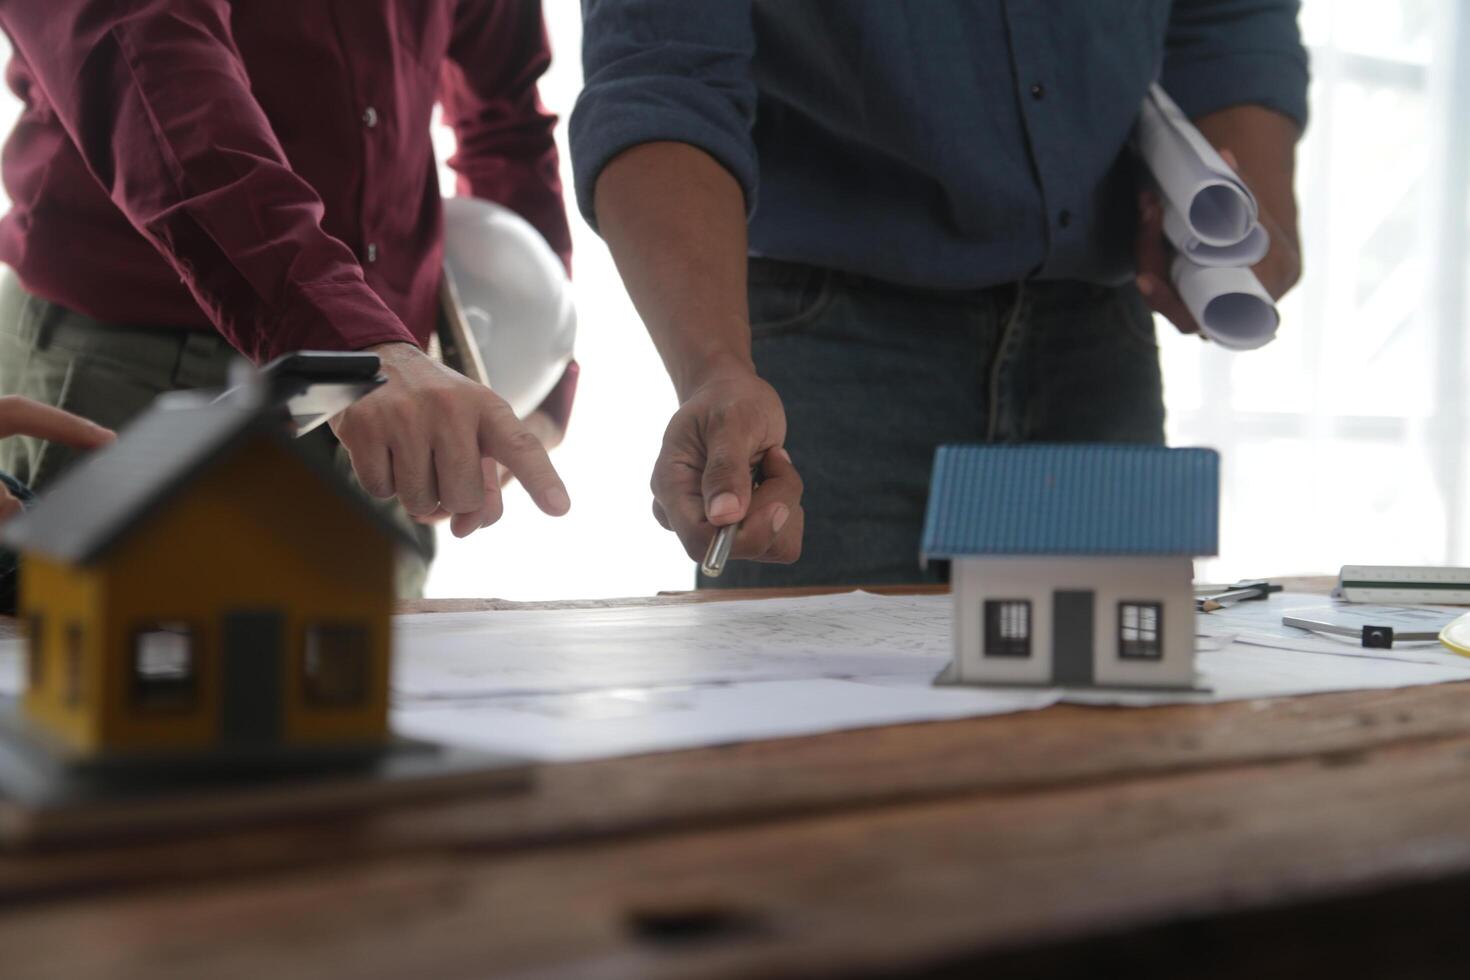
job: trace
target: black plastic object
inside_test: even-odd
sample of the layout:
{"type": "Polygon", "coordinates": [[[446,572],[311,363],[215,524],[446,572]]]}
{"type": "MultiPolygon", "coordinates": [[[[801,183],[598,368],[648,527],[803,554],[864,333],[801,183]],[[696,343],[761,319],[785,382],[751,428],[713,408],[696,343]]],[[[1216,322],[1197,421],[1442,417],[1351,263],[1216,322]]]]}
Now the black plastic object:
{"type": "Polygon", "coordinates": [[[1361,636],[1361,645],[1365,648],[1387,649],[1392,648],[1394,640],[1394,632],[1392,627],[1368,625],[1363,625],[1361,636]]]}
{"type": "Polygon", "coordinates": [[[380,372],[380,360],[377,354],[366,352],[301,351],[283,355],[260,369],[259,383],[266,387],[268,400],[285,407],[296,435],[303,435],[320,425],[387,380],[380,372]]]}

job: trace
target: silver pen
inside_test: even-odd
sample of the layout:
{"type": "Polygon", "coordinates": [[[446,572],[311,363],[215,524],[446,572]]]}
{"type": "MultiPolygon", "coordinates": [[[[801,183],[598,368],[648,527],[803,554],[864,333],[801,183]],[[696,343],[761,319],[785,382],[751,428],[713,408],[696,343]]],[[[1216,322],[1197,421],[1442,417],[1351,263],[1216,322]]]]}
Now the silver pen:
{"type": "Polygon", "coordinates": [[[700,568],[701,572],[707,577],[716,578],[720,576],[729,557],[733,542],[740,525],[736,523],[720,527],[712,540],[700,568]]]}
{"type": "MultiPolygon", "coordinates": [[[[735,537],[742,523],[738,522],[720,527],[711,541],[699,570],[707,577],[716,578],[721,575],[729,558],[735,537]]],[[[760,470],[758,466],[751,469],[752,490],[759,486],[760,470]]]]}

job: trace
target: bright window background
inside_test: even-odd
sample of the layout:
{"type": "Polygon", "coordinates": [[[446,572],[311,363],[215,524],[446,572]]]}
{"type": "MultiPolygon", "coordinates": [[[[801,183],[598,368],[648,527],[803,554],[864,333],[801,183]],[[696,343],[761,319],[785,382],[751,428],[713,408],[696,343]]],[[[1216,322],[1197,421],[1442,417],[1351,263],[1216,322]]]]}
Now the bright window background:
{"type": "MultiPolygon", "coordinates": [[[[1458,0],[1304,0],[1302,24],[1313,58],[1312,124],[1300,153],[1298,181],[1307,276],[1284,304],[1281,338],[1265,350],[1239,355],[1212,348],[1160,324],[1171,445],[1215,445],[1225,457],[1222,555],[1200,570],[1211,579],[1334,569],[1341,563],[1470,563],[1470,523],[1467,517],[1466,281],[1470,276],[1470,175],[1470,6],[1458,0]]],[[[496,596],[521,599],[633,595],[692,586],[693,565],[650,515],[649,471],[674,402],[672,390],[600,241],[573,212],[581,385],[569,435],[554,457],[574,497],[573,512],[563,519],[545,518],[518,489],[509,493],[505,519],[461,542],[445,533],[428,589],[431,596],[496,596]]],[[[579,4],[546,3],[556,61],[542,85],[543,99],[566,119],[581,83],[579,4]]],[[[17,107],[6,90],[0,102],[5,128],[17,107]]],[[[563,125],[561,130],[564,182],[571,188],[563,125]]]]}

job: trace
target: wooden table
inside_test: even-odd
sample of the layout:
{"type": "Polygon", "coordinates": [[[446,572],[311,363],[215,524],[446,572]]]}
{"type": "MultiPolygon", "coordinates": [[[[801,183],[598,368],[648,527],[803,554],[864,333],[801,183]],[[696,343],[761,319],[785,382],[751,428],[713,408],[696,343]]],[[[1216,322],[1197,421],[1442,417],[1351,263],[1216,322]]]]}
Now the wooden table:
{"type": "Polygon", "coordinates": [[[0,977],[634,977],[989,976],[1249,977],[1470,975],[1462,935],[1470,886],[1470,685],[1454,684],[1403,690],[1132,710],[1064,706],[1010,716],[916,725],[544,768],[530,793],[426,804],[366,814],[0,857],[0,977]]]}

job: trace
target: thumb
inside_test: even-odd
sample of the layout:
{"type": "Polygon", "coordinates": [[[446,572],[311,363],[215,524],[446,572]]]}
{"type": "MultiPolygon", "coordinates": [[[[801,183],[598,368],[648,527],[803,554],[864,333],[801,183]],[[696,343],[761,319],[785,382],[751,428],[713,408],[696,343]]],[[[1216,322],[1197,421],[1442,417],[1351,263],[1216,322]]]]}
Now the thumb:
{"type": "Polygon", "coordinates": [[[758,451],[754,434],[739,427],[722,426],[707,435],[706,460],[701,485],[706,517],[712,525],[720,526],[737,523],[745,517],[752,493],[751,461],[758,451]]]}

